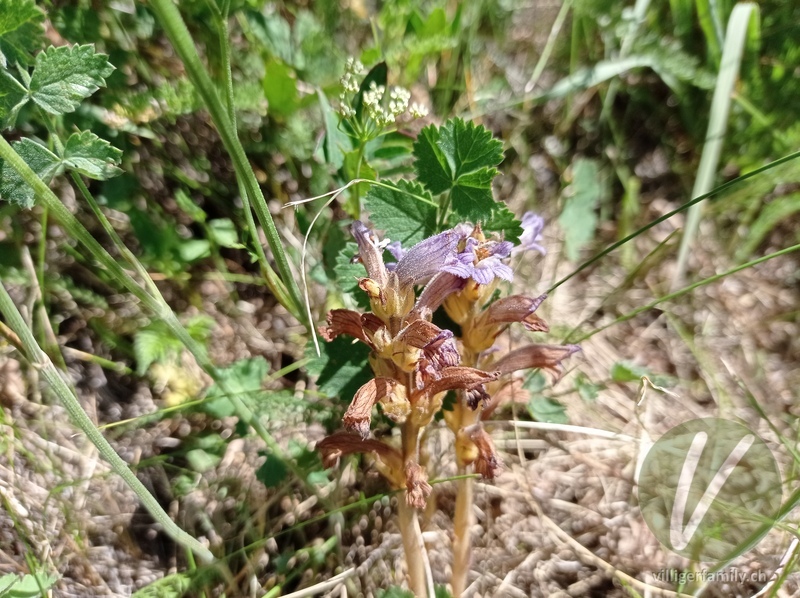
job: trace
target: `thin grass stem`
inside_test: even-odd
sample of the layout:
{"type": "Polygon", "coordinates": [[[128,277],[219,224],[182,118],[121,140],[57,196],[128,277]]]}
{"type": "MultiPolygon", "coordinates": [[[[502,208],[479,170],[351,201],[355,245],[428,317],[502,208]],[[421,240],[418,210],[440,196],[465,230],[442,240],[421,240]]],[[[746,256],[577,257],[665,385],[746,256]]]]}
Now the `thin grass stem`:
{"type": "Polygon", "coordinates": [[[138,479],[97,429],[82,407],[77,397],[61,376],[55,365],[37,343],[4,286],[0,283],[0,311],[8,324],[18,337],[24,349],[25,357],[42,375],[61,402],[74,422],[87,436],[111,467],[126,483],[130,487],[153,518],[176,543],[192,551],[203,561],[209,563],[214,560],[213,554],[196,539],[177,526],[156,500],[138,479]]]}
{"type": "MultiPolygon", "coordinates": [[[[734,8],[729,19],[719,71],[710,109],[709,122],[697,175],[692,193],[693,196],[705,195],[711,188],[716,175],[727,127],[734,87],[737,82],[746,40],[753,19],[758,23],[758,7],[752,3],[739,3],[734,8]]],[[[685,278],[689,254],[699,227],[703,206],[702,202],[692,205],[687,214],[687,219],[679,252],[677,265],[672,283],[673,290],[679,287],[685,278]]]]}
{"type": "Polygon", "coordinates": [[[613,321],[599,328],[593,330],[575,339],[565,339],[565,342],[572,342],[579,343],[598,333],[603,331],[617,324],[627,321],[648,310],[653,308],[662,303],[682,296],[691,292],[699,288],[716,282],[726,277],[774,258],[800,250],[800,243],[737,266],[717,275],[712,276],[692,284],[681,289],[663,296],[645,305],[619,317],[613,321]]]}
{"type": "Polygon", "coordinates": [[[800,158],[800,150],[790,154],[725,183],[706,193],[686,202],[677,208],[659,217],[620,240],[612,244],[582,264],[570,273],[553,284],[546,292],[549,295],[556,289],[607,255],[645,232],[695,204],[720,193],[742,182],[787,162],[800,158]]]}
{"type": "MultiPolygon", "coordinates": [[[[302,298],[279,235],[263,194],[233,125],[230,121],[227,110],[216,91],[215,87],[200,59],[192,38],[179,11],[171,0],[151,0],[150,5],[184,65],[189,78],[203,100],[216,126],[223,144],[231,157],[237,178],[243,185],[255,211],[273,255],[281,280],[285,286],[291,302],[284,306],[302,321],[302,298]]],[[[257,231],[251,231],[255,243],[260,243],[257,231]]],[[[313,322],[305,322],[310,331],[313,327],[313,322]]]]}

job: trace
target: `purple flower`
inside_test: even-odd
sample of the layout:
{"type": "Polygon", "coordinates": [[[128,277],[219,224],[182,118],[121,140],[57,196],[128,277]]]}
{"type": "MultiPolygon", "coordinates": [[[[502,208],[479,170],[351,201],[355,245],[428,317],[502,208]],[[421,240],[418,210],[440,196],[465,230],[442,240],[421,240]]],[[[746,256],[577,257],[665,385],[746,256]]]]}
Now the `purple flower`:
{"type": "Polygon", "coordinates": [[[426,281],[439,272],[445,270],[448,265],[457,261],[457,247],[460,239],[457,233],[452,229],[426,239],[415,245],[404,254],[397,264],[395,271],[401,283],[406,284],[410,283],[417,284],[426,281]]]}
{"type": "Polygon", "coordinates": [[[479,285],[489,285],[495,279],[513,281],[513,270],[505,263],[511,255],[524,250],[536,250],[544,255],[545,249],[538,243],[542,240],[543,218],[532,212],[527,212],[522,219],[523,232],[520,238],[520,245],[516,247],[509,241],[486,240],[480,228],[465,223],[426,239],[407,250],[403,249],[399,242],[379,243],[374,234],[360,221],[354,222],[352,231],[358,243],[361,260],[367,270],[368,276],[382,288],[386,286],[390,273],[396,275],[399,283],[404,286],[428,283],[438,273],[447,273],[464,280],[471,279],[479,285]],[[384,265],[383,256],[384,247],[394,256],[397,262],[384,265]]]}
{"type": "Polygon", "coordinates": [[[528,211],[522,216],[522,224],[523,232],[520,238],[520,244],[511,252],[515,254],[522,251],[533,250],[537,251],[542,255],[546,255],[546,249],[538,243],[542,240],[542,231],[544,227],[544,219],[534,212],[528,211]]]}
{"type": "Polygon", "coordinates": [[[501,261],[509,257],[513,248],[513,243],[506,241],[480,241],[472,236],[466,239],[465,249],[458,255],[454,263],[445,265],[442,270],[463,278],[472,278],[477,284],[486,285],[491,283],[494,278],[499,278],[509,281],[513,281],[513,272],[509,266],[501,261]]]}
{"type": "MultiPolygon", "coordinates": [[[[386,246],[386,250],[396,259],[394,260],[400,261],[404,257],[407,252],[402,246],[401,241],[395,241],[390,243],[386,246]]],[[[386,265],[388,270],[392,271],[396,267],[396,263],[391,263],[386,265]]]]}
{"type": "Polygon", "coordinates": [[[382,287],[387,285],[389,272],[394,273],[402,285],[414,285],[424,283],[447,266],[457,261],[457,247],[461,237],[453,230],[448,230],[423,240],[406,251],[397,242],[387,244],[379,242],[374,233],[360,221],[355,221],[352,226],[352,232],[358,244],[360,261],[365,266],[368,276],[382,287]],[[398,261],[393,264],[384,265],[383,252],[386,248],[398,261]]]}

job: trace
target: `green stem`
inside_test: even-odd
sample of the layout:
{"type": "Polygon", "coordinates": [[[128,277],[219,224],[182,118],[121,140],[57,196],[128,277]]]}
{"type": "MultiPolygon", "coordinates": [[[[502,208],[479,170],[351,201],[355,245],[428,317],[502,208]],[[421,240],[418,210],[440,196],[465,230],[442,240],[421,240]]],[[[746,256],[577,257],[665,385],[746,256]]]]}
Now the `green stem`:
{"type": "Polygon", "coordinates": [[[26,358],[39,371],[63,404],[71,418],[83,431],[116,473],[121,477],[137,496],[143,505],[168,535],[179,544],[192,551],[202,560],[209,563],[214,560],[213,554],[197,540],[177,526],[143,485],[97,429],[83,409],[73,390],[66,383],[53,363],[37,343],[4,286],[0,283],[0,311],[11,329],[17,334],[23,346],[26,358]]]}
{"type": "MultiPolygon", "coordinates": [[[[238,180],[242,181],[264,232],[275,260],[280,277],[288,292],[291,303],[284,306],[301,321],[304,321],[301,295],[273,220],[258,182],[239,139],[235,128],[207,72],[202,64],[190,34],[177,8],[171,0],[151,0],[150,5],[163,28],[185,66],[188,77],[202,98],[219,132],[223,144],[231,157],[238,180]]],[[[256,231],[251,231],[255,244],[260,242],[256,231]]],[[[307,326],[312,327],[312,322],[306,322],[307,326]]]]}
{"type": "MultiPolygon", "coordinates": [[[[215,0],[208,0],[208,4],[214,13],[217,23],[222,71],[224,96],[227,109],[229,121],[235,132],[237,127],[234,100],[228,24],[229,1],[225,3],[221,11],[217,6],[215,0]]],[[[259,263],[262,271],[262,275],[271,291],[281,305],[292,306],[292,300],[287,291],[286,287],[269,264],[262,246],[260,242],[247,191],[240,177],[237,181],[240,196],[243,203],[243,210],[248,228],[251,234],[259,263]]],[[[292,314],[300,319],[299,314],[292,314]]]]}
{"type": "Polygon", "coordinates": [[[78,173],[72,172],[71,177],[84,199],[92,210],[95,216],[110,239],[120,254],[134,269],[140,277],[151,294],[158,293],[155,285],[146,270],[141,263],[124,243],[103,212],[81,177],[78,173]]]}

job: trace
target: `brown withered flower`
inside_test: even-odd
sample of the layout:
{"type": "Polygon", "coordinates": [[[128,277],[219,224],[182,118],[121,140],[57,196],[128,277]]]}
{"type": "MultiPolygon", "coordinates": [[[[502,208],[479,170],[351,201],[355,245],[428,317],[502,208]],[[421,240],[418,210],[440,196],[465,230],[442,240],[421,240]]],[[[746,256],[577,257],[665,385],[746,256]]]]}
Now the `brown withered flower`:
{"type": "MultiPolygon", "coordinates": [[[[363,223],[356,221],[351,228],[359,248],[358,260],[367,272],[358,282],[370,300],[370,314],[346,309],[331,310],[320,333],[327,342],[346,334],[370,347],[369,362],[376,376],[358,389],[343,417],[343,426],[352,433],[337,433],[318,445],[328,460],[341,453],[368,452],[376,455],[379,468],[396,488],[405,488],[407,504],[422,507],[430,492],[425,468],[420,464],[419,439],[422,430],[441,409],[446,392],[455,390],[461,399],[453,412],[445,412],[446,421],[456,434],[458,459],[461,466],[473,465],[476,472],[491,478],[501,468],[491,439],[480,423],[483,406],[492,405],[492,394],[510,373],[524,368],[544,368],[558,377],[562,371],[561,362],[578,349],[572,346],[531,345],[500,357],[490,352],[497,338],[510,324],[521,323],[528,331],[547,332],[548,326],[535,312],[546,297],[512,296],[489,301],[500,280],[512,280],[513,272],[505,262],[515,248],[511,242],[486,238],[480,226],[462,225],[424,240],[405,252],[395,244],[388,246],[398,262],[391,264],[383,263],[384,245],[363,223]],[[400,441],[369,439],[373,408],[379,404],[384,414],[400,427],[400,441]],[[461,338],[431,322],[432,315],[441,305],[461,327],[461,338]],[[417,297],[416,287],[424,285],[417,297]]],[[[531,247],[538,241],[538,232],[529,239],[531,247]]]]}

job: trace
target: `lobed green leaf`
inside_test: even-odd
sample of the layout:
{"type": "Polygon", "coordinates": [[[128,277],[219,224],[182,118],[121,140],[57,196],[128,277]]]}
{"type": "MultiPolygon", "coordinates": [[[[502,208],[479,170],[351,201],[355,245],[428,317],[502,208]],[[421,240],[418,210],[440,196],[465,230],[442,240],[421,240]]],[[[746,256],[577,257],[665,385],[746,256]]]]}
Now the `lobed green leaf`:
{"type": "Polygon", "coordinates": [[[453,210],[456,214],[467,220],[478,221],[486,221],[490,213],[498,203],[494,200],[492,192],[492,181],[497,172],[496,168],[482,168],[482,169],[464,174],[458,178],[451,190],[451,199],[453,210]]]}
{"type": "MultiPolygon", "coordinates": [[[[19,141],[13,143],[12,146],[19,155],[44,182],[48,183],[57,175],[63,172],[63,166],[60,159],[48,149],[42,145],[28,138],[24,138],[19,141]]],[[[35,197],[34,191],[10,165],[4,162],[0,166],[0,198],[29,209],[34,205],[35,197]]]]}
{"type": "Polygon", "coordinates": [[[105,80],[115,69],[108,61],[105,54],[96,53],[94,46],[88,45],[51,47],[37,54],[35,65],[29,87],[31,99],[44,110],[52,114],[59,115],[74,111],[84,99],[90,96],[101,87],[105,85],[105,80]]]}
{"type": "MultiPolygon", "coordinates": [[[[491,132],[482,126],[456,118],[448,121],[438,129],[432,125],[423,129],[414,144],[415,170],[419,179],[434,195],[449,191],[453,212],[463,220],[486,223],[491,220],[493,212],[499,211],[501,204],[493,199],[492,182],[498,172],[495,167],[503,160],[502,143],[493,137],[491,132]]],[[[511,236],[518,236],[519,232],[510,231],[511,236]]],[[[504,215],[498,221],[507,220],[504,215]]]]}
{"type": "Polygon", "coordinates": [[[543,396],[537,396],[531,398],[528,404],[528,408],[531,415],[536,421],[551,423],[564,424],[568,423],[569,421],[565,406],[555,399],[543,396]]]}
{"type": "Polygon", "coordinates": [[[601,175],[597,161],[582,158],[577,160],[573,166],[573,179],[564,208],[558,220],[565,232],[565,237],[564,241],[567,258],[574,261],[579,257],[579,252],[587,243],[593,239],[598,219],[596,212],[599,203],[607,196],[607,186],[605,180],[601,175]]]}
{"type": "Polygon", "coordinates": [[[370,219],[376,228],[386,231],[386,235],[393,241],[400,241],[403,246],[407,248],[434,234],[436,230],[436,206],[430,193],[419,184],[400,179],[395,189],[379,186],[372,186],[364,199],[365,207],[370,211],[370,219]]]}
{"type": "Polygon", "coordinates": [[[438,194],[448,190],[452,187],[453,177],[448,160],[439,145],[440,139],[439,129],[433,125],[429,125],[421,130],[413,149],[415,160],[414,168],[420,181],[434,194],[438,194]]]}
{"type": "Polygon", "coordinates": [[[33,61],[32,54],[41,47],[44,30],[43,24],[45,16],[43,11],[35,5],[34,0],[0,0],[0,67],[7,68],[15,63],[25,66],[29,65],[33,61]]]}
{"type": "Polygon", "coordinates": [[[491,232],[502,233],[505,239],[513,243],[517,244],[523,232],[522,224],[510,210],[503,204],[497,202],[493,208],[489,217],[481,224],[484,232],[491,232]]]}
{"type": "Polygon", "coordinates": [[[503,158],[502,142],[494,138],[491,132],[484,127],[459,118],[448,120],[440,129],[440,147],[447,158],[456,180],[466,174],[496,166],[502,162],[503,158]]]}
{"type": "Polygon", "coordinates": [[[202,409],[207,413],[217,418],[227,417],[235,414],[235,407],[223,390],[222,386],[239,395],[250,397],[255,393],[263,390],[263,383],[269,372],[270,366],[264,358],[260,356],[254,358],[242,359],[225,368],[219,368],[218,372],[222,385],[215,383],[209,388],[206,396],[207,400],[202,403],[202,409]]]}
{"type": "Polygon", "coordinates": [[[4,129],[13,127],[16,121],[17,114],[21,108],[28,100],[27,90],[19,81],[6,71],[0,70],[0,128],[4,129]]]}
{"type": "Polygon", "coordinates": [[[67,167],[93,179],[105,180],[121,174],[122,170],[118,166],[122,157],[122,151],[116,148],[90,131],[73,133],[68,139],[64,147],[63,163],[67,167]]]}

